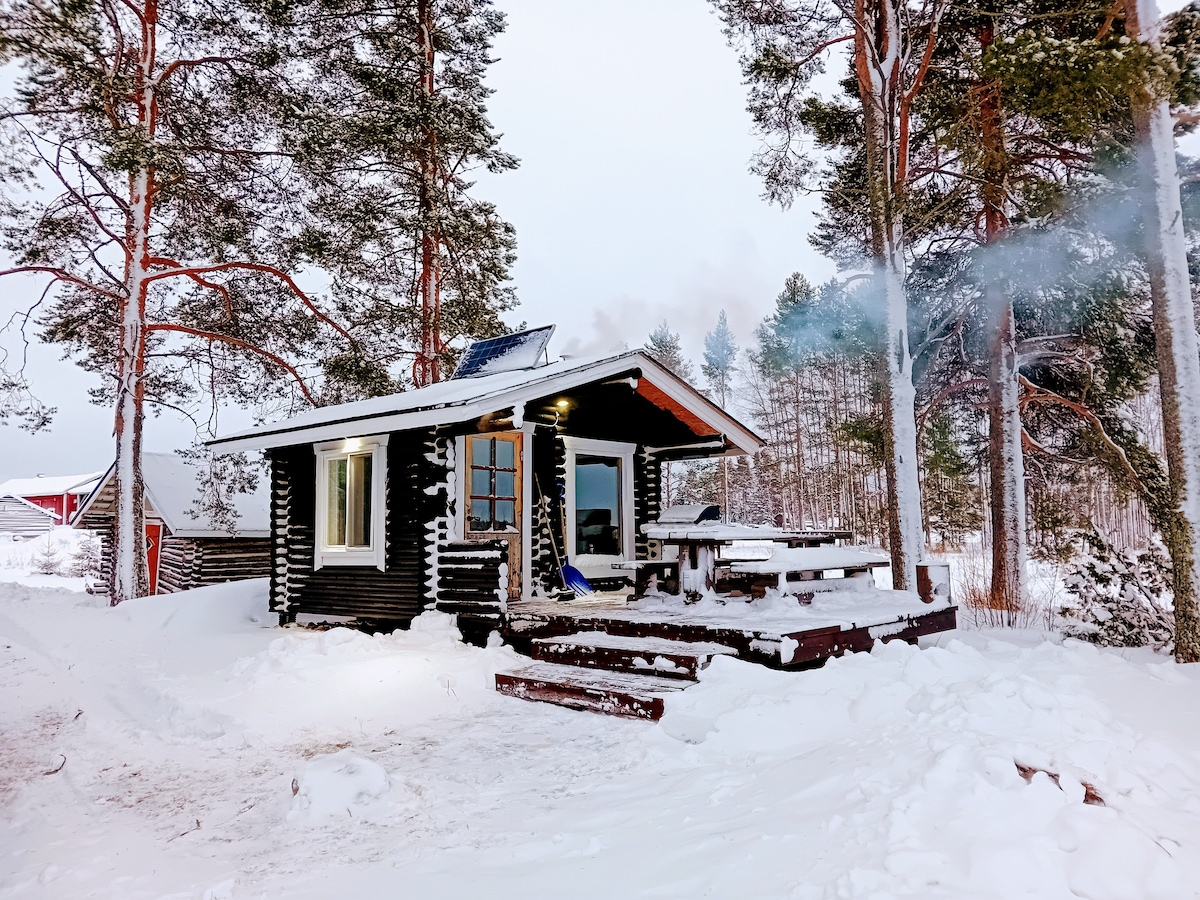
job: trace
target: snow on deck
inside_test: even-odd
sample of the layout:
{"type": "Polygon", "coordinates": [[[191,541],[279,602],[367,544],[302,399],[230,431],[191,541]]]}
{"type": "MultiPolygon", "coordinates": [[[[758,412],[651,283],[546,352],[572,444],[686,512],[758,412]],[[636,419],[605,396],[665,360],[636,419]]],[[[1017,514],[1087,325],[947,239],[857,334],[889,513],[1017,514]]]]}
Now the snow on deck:
{"type": "Polygon", "coordinates": [[[601,649],[640,651],[650,655],[665,655],[710,656],[720,654],[737,654],[735,649],[718,643],[706,642],[679,641],[653,637],[633,637],[590,631],[576,633],[559,637],[538,638],[534,641],[551,644],[560,644],[601,649]]]}
{"type": "Polygon", "coordinates": [[[677,596],[648,597],[627,604],[623,596],[602,595],[563,602],[529,601],[509,604],[509,617],[519,617],[523,614],[607,618],[631,622],[662,623],[739,631],[751,631],[779,636],[832,627],[847,630],[867,626],[888,624],[949,608],[951,604],[942,601],[926,604],[913,592],[868,589],[836,590],[817,593],[810,604],[804,604],[792,595],[783,596],[771,591],[761,600],[720,599],[710,595],[692,604],[677,596]]]}

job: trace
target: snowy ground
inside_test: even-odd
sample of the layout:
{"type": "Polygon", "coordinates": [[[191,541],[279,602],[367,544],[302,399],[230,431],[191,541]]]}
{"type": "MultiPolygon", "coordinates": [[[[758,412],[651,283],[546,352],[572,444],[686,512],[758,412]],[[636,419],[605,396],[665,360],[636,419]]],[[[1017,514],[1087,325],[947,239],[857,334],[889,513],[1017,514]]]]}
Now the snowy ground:
{"type": "Polygon", "coordinates": [[[1143,652],[1114,653],[1075,643],[1056,645],[1032,633],[974,632],[943,636],[920,649],[893,643],[807,673],[778,673],[720,657],[704,672],[702,684],[670,697],[662,724],[629,722],[501,697],[489,689],[491,674],[518,661],[509,649],[464,647],[445,617],[426,615],[412,632],[383,636],[271,628],[263,583],[247,583],[103,608],[68,582],[32,584],[13,566],[0,573],[0,758],[0,896],[43,898],[578,898],[786,898],[989,897],[1200,898],[1200,672],[1143,652]],[[1061,788],[1041,773],[1026,784],[1014,762],[1059,773],[1061,788]],[[1084,781],[1092,783],[1108,805],[1084,805],[1084,781]]]}

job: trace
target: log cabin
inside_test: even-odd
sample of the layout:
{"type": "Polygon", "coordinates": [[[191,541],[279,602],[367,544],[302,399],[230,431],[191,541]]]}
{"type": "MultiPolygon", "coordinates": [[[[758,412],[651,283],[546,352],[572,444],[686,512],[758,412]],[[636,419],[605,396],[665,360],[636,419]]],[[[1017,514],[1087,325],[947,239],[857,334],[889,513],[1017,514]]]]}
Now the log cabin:
{"type": "Polygon", "coordinates": [[[46,534],[58,524],[58,517],[53,511],[37,505],[22,497],[0,493],[0,535],[20,539],[26,539],[46,534]]]}
{"type": "Polygon", "coordinates": [[[949,592],[925,597],[875,589],[870,570],[888,559],[865,551],[831,546],[849,535],[726,524],[709,507],[662,509],[661,466],[666,461],[754,454],[764,441],[661,364],[640,351],[583,359],[541,360],[552,326],[471,346],[450,380],[407,392],[321,408],[210,441],[214,453],[265,451],[270,467],[270,607],[284,626],[303,618],[344,618],[370,628],[404,627],[427,608],[452,613],[465,639],[480,644],[496,634],[532,659],[530,666],[495,676],[496,691],[517,697],[635,718],[657,719],[670,692],[687,687],[715,656],[729,655],[776,668],[803,669],[885,639],[910,640],[956,627],[949,592]],[[766,560],[718,558],[739,541],[779,546],[766,560]],[[575,599],[563,570],[569,560],[601,592],[575,599]],[[659,573],[667,579],[665,592],[653,581],[659,573]],[[775,606],[752,608],[757,597],[775,606]]]}
{"type": "MultiPolygon", "coordinates": [[[[236,524],[233,533],[193,515],[192,504],[200,495],[200,472],[174,453],[144,453],[142,462],[145,491],[145,522],[151,594],[165,594],[231,581],[268,576],[270,549],[266,490],[235,495],[236,524]]],[[[99,533],[101,540],[101,578],[93,587],[93,593],[109,594],[112,565],[110,554],[112,529],[115,521],[116,494],[115,465],[104,474],[80,506],[73,526],[99,533]]]]}
{"type": "Polygon", "coordinates": [[[430,604],[459,615],[464,630],[494,628],[508,602],[552,596],[561,589],[560,562],[567,560],[600,586],[627,579],[619,564],[653,557],[657,547],[640,532],[661,510],[660,466],[665,460],[751,454],[764,445],[762,439],[649,356],[637,351],[538,364],[527,357],[490,359],[477,370],[465,358],[450,380],[407,392],[318,409],[209,442],[214,452],[265,451],[271,463],[271,607],[285,624],[300,615],[347,616],[387,625],[405,625],[430,604]]]}

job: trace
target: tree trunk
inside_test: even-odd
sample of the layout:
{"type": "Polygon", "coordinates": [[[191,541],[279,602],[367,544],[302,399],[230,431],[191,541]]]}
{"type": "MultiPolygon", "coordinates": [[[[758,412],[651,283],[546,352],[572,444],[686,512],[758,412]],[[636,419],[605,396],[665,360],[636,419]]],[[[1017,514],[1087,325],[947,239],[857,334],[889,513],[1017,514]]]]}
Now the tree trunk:
{"type": "MultiPolygon", "coordinates": [[[[1132,102],[1139,143],[1138,154],[1145,222],[1147,268],[1150,280],[1162,408],[1164,443],[1172,498],[1179,513],[1177,526],[1164,535],[1173,563],[1175,619],[1175,655],[1178,662],[1200,662],[1200,615],[1197,608],[1197,591],[1200,586],[1200,438],[1200,360],[1189,277],[1175,153],[1174,127],[1167,99],[1155,96],[1145,88],[1133,91],[1132,102]]],[[[1160,24],[1157,5],[1151,0],[1126,3],[1128,37],[1158,45],[1160,24]]]]}
{"type": "Polygon", "coordinates": [[[889,507],[889,528],[892,538],[891,553],[894,589],[916,590],[916,565],[921,555],[923,544],[915,414],[915,390],[912,378],[912,363],[907,334],[907,305],[898,226],[893,226],[884,266],[888,334],[885,348],[887,371],[885,386],[885,433],[888,445],[889,507]]]}
{"type": "MultiPolygon", "coordinates": [[[[440,381],[440,295],[439,242],[435,224],[437,187],[436,138],[432,125],[427,124],[420,158],[421,178],[419,213],[422,225],[421,248],[421,268],[418,283],[418,291],[421,308],[419,346],[413,380],[420,387],[440,381]]],[[[420,70],[420,89],[426,100],[426,117],[433,115],[431,104],[434,87],[433,0],[418,0],[418,13],[422,59],[420,70]]]]}
{"type": "MultiPolygon", "coordinates": [[[[150,264],[149,235],[156,173],[147,160],[129,179],[130,191],[126,241],[125,288],[119,309],[118,385],[114,416],[116,510],[112,548],[113,557],[110,604],[149,594],[149,576],[145,529],[144,488],[142,473],[142,442],[144,418],[144,378],[146,358],[146,304],[150,264]]],[[[157,7],[155,0],[149,0],[142,9],[143,38],[138,69],[139,123],[149,142],[155,134],[156,114],[153,85],[157,7]]]]}
{"type": "Polygon", "coordinates": [[[923,549],[916,439],[915,398],[907,325],[902,198],[907,151],[901,105],[899,80],[901,25],[892,0],[855,0],[855,68],[864,114],[868,196],[876,283],[885,309],[886,331],[884,346],[884,433],[888,490],[888,527],[894,588],[916,590],[915,567],[923,549]]]}
{"type": "Polygon", "coordinates": [[[148,595],[149,579],[144,516],[144,487],[142,475],[142,451],[145,345],[144,301],[145,287],[139,273],[130,280],[130,297],[124,300],[121,307],[119,381],[114,427],[116,443],[115,483],[117,502],[112,549],[113,557],[110,603],[114,605],[128,599],[148,595]]]}
{"type": "Polygon", "coordinates": [[[992,536],[992,573],[989,607],[1004,611],[1007,624],[1015,625],[1015,614],[1021,607],[1023,596],[1023,574],[1026,555],[1025,504],[1022,433],[1019,405],[1018,361],[1015,346],[1015,325],[1011,299],[1002,287],[992,282],[984,294],[990,320],[988,413],[989,425],[989,465],[992,536]]]}
{"type": "MultiPolygon", "coordinates": [[[[988,387],[989,459],[992,535],[992,572],[989,608],[1004,611],[1007,624],[1012,625],[1024,599],[1023,576],[1026,556],[1025,499],[1023,456],[1014,309],[1005,281],[1007,277],[996,264],[994,257],[986,261],[985,313],[988,324],[989,382],[988,387]]],[[[979,85],[985,239],[988,248],[998,245],[1008,230],[1007,205],[1008,158],[1005,143],[1000,87],[994,80],[979,85]]],[[[980,52],[986,52],[995,39],[994,20],[989,20],[979,31],[980,52]]]]}

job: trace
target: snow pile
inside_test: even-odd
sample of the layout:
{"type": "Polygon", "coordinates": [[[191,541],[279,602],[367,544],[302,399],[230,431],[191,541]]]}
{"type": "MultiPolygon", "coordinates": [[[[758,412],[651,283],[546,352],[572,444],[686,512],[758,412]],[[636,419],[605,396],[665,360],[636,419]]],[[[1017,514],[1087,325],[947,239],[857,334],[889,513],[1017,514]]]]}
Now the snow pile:
{"type": "Polygon", "coordinates": [[[0,896],[123,900],[285,897],[295,900],[385,896],[522,898],[559,897],[872,898],[1194,898],[1200,853],[1200,671],[1167,662],[1147,649],[1117,651],[1010,632],[943,635],[922,650],[894,642],[808,672],[780,673],[721,656],[691,688],[670,695],[661,725],[620,720],[502,697],[491,690],[492,673],[523,661],[508,647],[466,647],[447,615],[423,614],[410,630],[383,635],[273,627],[264,583],[252,581],[96,609],[68,591],[0,583],[0,667],[7,702],[0,704],[0,877],[0,896]],[[1086,804],[1087,783],[1106,805],[1086,804]]]}
{"type": "Polygon", "coordinates": [[[289,821],[322,824],[331,819],[370,821],[397,804],[389,797],[390,792],[402,796],[405,792],[402,785],[393,785],[386,769],[347,748],[332,754],[315,757],[293,782],[294,802],[288,817],[289,821]]]}
{"type": "Polygon", "coordinates": [[[824,845],[845,848],[809,872],[809,897],[912,896],[962,897],[1077,896],[1098,899],[1191,897],[1200,867],[1200,761],[1193,749],[1149,739],[1116,716],[1095,690],[1134,676],[1143,685],[1196,686],[1196,680],[1168,663],[1134,665],[1080,643],[1042,644],[1030,650],[991,640],[980,650],[954,639],[943,648],[918,649],[898,641],[834,661],[799,678],[718,657],[702,675],[701,686],[670,697],[662,727],[673,738],[697,745],[697,755],[711,766],[749,765],[780,770],[772,780],[781,800],[792,795],[822,825],[824,845]],[[1106,805],[1085,805],[1085,783],[1093,787],[1106,805]],[[1027,784],[1017,765],[1037,770],[1027,784]]]}
{"type": "Polygon", "coordinates": [[[211,586],[173,594],[162,594],[125,601],[115,608],[113,615],[128,621],[133,628],[146,634],[156,632],[177,636],[191,642],[200,636],[221,636],[247,628],[260,629],[274,624],[275,620],[268,611],[269,579],[262,578],[211,586]]]}
{"type": "Polygon", "coordinates": [[[7,534],[0,534],[0,582],[13,582],[83,591],[87,583],[83,577],[64,577],[39,570],[52,569],[64,574],[69,571],[83,544],[97,539],[88,532],[65,526],[59,526],[40,536],[26,540],[19,539],[7,534]]]}

